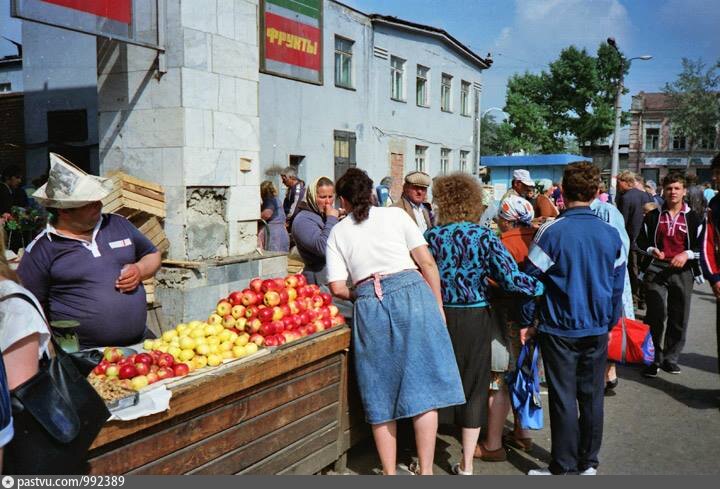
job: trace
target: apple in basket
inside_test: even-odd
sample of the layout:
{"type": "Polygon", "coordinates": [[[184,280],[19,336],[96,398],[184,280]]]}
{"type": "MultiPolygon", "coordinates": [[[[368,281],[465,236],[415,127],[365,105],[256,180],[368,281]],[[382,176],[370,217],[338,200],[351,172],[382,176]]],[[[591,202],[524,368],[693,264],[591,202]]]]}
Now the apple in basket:
{"type": "Polygon", "coordinates": [[[128,365],[122,365],[119,369],[118,377],[122,380],[127,379],[131,379],[139,374],[134,364],[130,364],[128,365]]]}
{"type": "Polygon", "coordinates": [[[246,309],[244,305],[238,304],[237,304],[232,307],[231,314],[235,319],[238,319],[245,316],[246,309]]]}
{"type": "Polygon", "coordinates": [[[123,356],[122,352],[118,348],[112,347],[108,347],[104,349],[104,359],[111,363],[117,363],[123,356]]]}
{"type": "Polygon", "coordinates": [[[233,291],[228,295],[227,300],[227,301],[231,303],[233,307],[237,306],[238,305],[242,305],[242,291],[233,291]]]}
{"type": "Polygon", "coordinates": [[[189,367],[187,364],[183,363],[178,363],[173,366],[173,370],[174,376],[179,377],[186,376],[189,372],[189,367]]]}
{"type": "Polygon", "coordinates": [[[252,279],[249,283],[249,289],[257,293],[261,293],[262,289],[263,280],[257,277],[252,279]]]}
{"type": "Polygon", "coordinates": [[[265,343],[265,339],[262,335],[255,333],[250,336],[248,341],[253,343],[257,345],[259,348],[259,346],[263,346],[265,343]]]}
{"type": "Polygon", "coordinates": [[[284,280],[286,287],[291,288],[296,288],[298,285],[298,279],[296,275],[287,275],[284,280]]]}
{"type": "Polygon", "coordinates": [[[217,314],[222,318],[223,317],[230,314],[233,306],[231,303],[226,300],[223,299],[217,304],[216,309],[217,314]]]}
{"type": "Polygon", "coordinates": [[[264,323],[269,322],[272,320],[274,312],[272,308],[266,308],[268,307],[258,310],[257,316],[260,321],[264,323]]]}
{"type": "Polygon", "coordinates": [[[174,375],[172,367],[161,367],[157,372],[157,376],[159,380],[164,380],[164,379],[173,377],[174,375]]]}
{"type": "Polygon", "coordinates": [[[258,303],[260,295],[252,290],[248,289],[244,289],[242,293],[242,305],[246,307],[254,305],[258,303]]]}

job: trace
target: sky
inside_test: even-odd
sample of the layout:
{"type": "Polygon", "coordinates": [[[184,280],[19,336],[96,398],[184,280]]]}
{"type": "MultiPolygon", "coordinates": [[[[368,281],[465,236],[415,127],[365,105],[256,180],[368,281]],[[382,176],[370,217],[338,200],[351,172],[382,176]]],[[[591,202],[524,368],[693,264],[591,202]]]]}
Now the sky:
{"type": "MultiPolygon", "coordinates": [[[[482,56],[491,53],[495,63],[483,74],[482,110],[504,106],[506,81],[513,73],[540,72],[566,47],[572,44],[594,54],[599,44],[608,37],[614,37],[621,51],[628,57],[650,54],[654,59],[647,61],[634,61],[624,83],[631,92],[623,98],[623,109],[629,109],[632,94],[662,90],[666,82],[672,82],[680,72],[682,58],[701,59],[709,65],[720,59],[720,0],[342,0],[347,4],[364,12],[397,16],[407,20],[442,28],[482,56]]],[[[20,22],[9,17],[9,0],[0,0],[0,35],[21,41],[20,22]]],[[[0,56],[14,53],[14,46],[0,38],[0,56]]]]}

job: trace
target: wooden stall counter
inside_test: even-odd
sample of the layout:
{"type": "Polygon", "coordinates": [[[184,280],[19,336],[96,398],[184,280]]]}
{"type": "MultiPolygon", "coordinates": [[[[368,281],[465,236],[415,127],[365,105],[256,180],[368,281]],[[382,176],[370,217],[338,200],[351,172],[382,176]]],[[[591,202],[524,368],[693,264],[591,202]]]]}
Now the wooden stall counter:
{"type": "Polygon", "coordinates": [[[89,455],[89,473],[99,474],[312,474],[342,458],[351,443],[348,392],[348,349],[350,341],[350,328],[343,327],[278,350],[252,361],[205,375],[172,389],[172,397],[168,411],[130,421],[109,421],[95,441],[89,455]]]}

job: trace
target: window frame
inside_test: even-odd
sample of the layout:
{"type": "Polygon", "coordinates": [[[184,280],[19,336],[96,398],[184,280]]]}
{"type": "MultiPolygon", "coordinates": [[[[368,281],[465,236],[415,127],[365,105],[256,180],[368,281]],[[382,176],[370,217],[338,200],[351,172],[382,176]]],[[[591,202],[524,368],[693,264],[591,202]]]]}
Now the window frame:
{"type": "Polygon", "coordinates": [[[460,99],[460,116],[471,117],[470,108],[470,98],[472,84],[465,80],[461,80],[460,99]]]}
{"type": "Polygon", "coordinates": [[[646,152],[655,152],[660,150],[660,144],[661,128],[654,126],[647,126],[644,128],[643,139],[643,150],[646,152]],[[652,137],[649,137],[648,131],[657,131],[657,134],[652,134],[652,137]],[[654,147],[650,147],[649,144],[650,141],[656,141],[654,147]]]}
{"type": "Polygon", "coordinates": [[[440,174],[445,175],[449,174],[451,170],[451,162],[452,150],[449,148],[440,148],[440,174]]]}
{"type": "Polygon", "coordinates": [[[416,105],[419,107],[430,108],[431,104],[430,91],[430,68],[423,65],[417,64],[416,67],[416,105]],[[420,94],[419,84],[422,79],[423,83],[423,99],[421,103],[419,96],[420,94]],[[421,70],[426,70],[422,76],[421,74],[421,70]]]}
{"type": "Polygon", "coordinates": [[[468,173],[467,166],[468,159],[471,152],[466,150],[460,150],[459,153],[459,161],[460,171],[467,173],[468,173]]]}
{"type": "Polygon", "coordinates": [[[440,101],[440,107],[442,112],[451,113],[453,112],[452,107],[452,84],[453,76],[449,74],[445,73],[441,73],[440,101]],[[447,104],[444,102],[447,97],[447,104]],[[448,82],[446,85],[446,79],[448,82]]]}
{"type": "Polygon", "coordinates": [[[399,57],[399,56],[390,55],[391,91],[390,96],[391,100],[402,102],[406,102],[405,75],[405,69],[407,60],[399,57]],[[399,74],[399,86],[400,92],[399,97],[395,94],[396,82],[396,75],[399,74]],[[402,67],[397,68],[394,64],[394,60],[399,60],[402,67]]]}
{"type": "Polygon", "coordinates": [[[427,173],[427,154],[428,146],[419,145],[415,145],[415,171],[421,171],[427,173]]]}
{"type": "Polygon", "coordinates": [[[339,35],[335,35],[334,68],[335,86],[341,88],[350,89],[354,90],[353,61],[353,50],[355,42],[354,40],[339,35]],[[344,80],[339,80],[339,75],[342,76],[342,71],[338,71],[338,60],[341,64],[339,69],[342,70],[342,62],[346,59],[349,65],[347,74],[348,78],[347,84],[343,83],[344,80]],[[339,49],[338,44],[339,41],[349,43],[349,51],[342,51],[342,45],[339,49]]]}

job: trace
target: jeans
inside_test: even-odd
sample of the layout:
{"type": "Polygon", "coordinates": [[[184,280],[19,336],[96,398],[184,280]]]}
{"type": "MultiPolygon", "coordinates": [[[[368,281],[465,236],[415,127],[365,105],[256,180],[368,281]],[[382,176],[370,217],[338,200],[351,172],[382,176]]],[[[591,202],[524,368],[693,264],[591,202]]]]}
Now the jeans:
{"type": "Polygon", "coordinates": [[[607,356],[608,334],[576,338],[562,337],[540,332],[539,339],[549,390],[549,405],[551,429],[551,456],[550,471],[554,474],[564,474],[582,471],[590,467],[595,468],[599,465],[598,456],[601,444],[603,431],[605,371],[607,356]]]}

